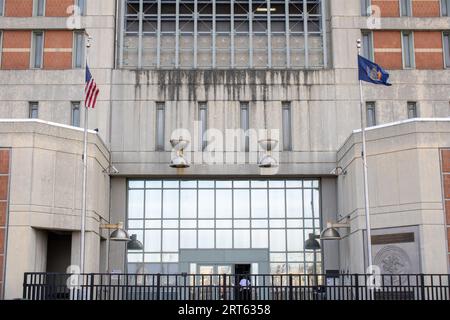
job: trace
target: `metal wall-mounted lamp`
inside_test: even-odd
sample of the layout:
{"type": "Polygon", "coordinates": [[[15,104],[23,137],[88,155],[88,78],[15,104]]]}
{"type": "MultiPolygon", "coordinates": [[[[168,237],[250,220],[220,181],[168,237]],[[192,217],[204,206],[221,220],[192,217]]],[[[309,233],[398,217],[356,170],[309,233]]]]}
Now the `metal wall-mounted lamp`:
{"type": "Polygon", "coordinates": [[[313,259],[314,257],[313,264],[313,268],[314,280],[316,285],[318,284],[317,273],[317,255],[316,251],[321,249],[321,245],[317,239],[320,239],[320,236],[312,233],[310,233],[307,240],[305,241],[304,245],[304,249],[307,250],[312,250],[313,252],[313,259]]]}
{"type": "Polygon", "coordinates": [[[137,235],[136,234],[132,234],[130,240],[127,245],[127,249],[130,250],[143,250],[143,246],[142,242],[137,239],[137,235]]]}
{"type": "Polygon", "coordinates": [[[102,173],[105,173],[109,175],[114,175],[119,173],[119,171],[115,166],[111,165],[110,165],[102,171],[104,172],[102,173]]]}
{"type": "Polygon", "coordinates": [[[131,240],[129,236],[127,231],[125,230],[123,226],[123,222],[120,222],[116,224],[104,224],[100,225],[100,229],[113,230],[115,230],[111,233],[108,232],[107,242],[106,257],[106,272],[109,272],[109,257],[110,245],[110,241],[124,242],[128,242],[131,240]]]}
{"type": "Polygon", "coordinates": [[[259,162],[259,167],[262,168],[269,168],[278,167],[278,163],[275,158],[271,155],[272,150],[274,150],[278,144],[278,140],[272,139],[265,139],[258,141],[262,149],[266,152],[261,158],[259,162]]]}
{"type": "Polygon", "coordinates": [[[190,167],[190,165],[188,161],[184,158],[184,149],[189,145],[190,141],[186,140],[181,137],[178,139],[174,139],[170,140],[172,147],[176,152],[176,156],[172,159],[170,163],[170,167],[179,169],[182,168],[186,168],[190,167]]]}
{"type": "Polygon", "coordinates": [[[327,225],[325,229],[321,232],[320,239],[323,240],[339,240],[342,238],[338,230],[338,228],[350,228],[350,224],[348,223],[335,223],[327,222],[327,225]]]}
{"type": "Polygon", "coordinates": [[[320,239],[320,235],[316,235],[312,233],[310,233],[308,238],[305,242],[304,247],[305,250],[320,250],[321,248],[321,246],[318,240],[316,239],[320,239]]]}
{"type": "Polygon", "coordinates": [[[109,235],[109,239],[112,241],[126,241],[126,242],[130,241],[130,239],[127,232],[123,227],[123,222],[120,222],[116,224],[104,224],[99,227],[102,229],[115,230],[109,235]]]}
{"type": "Polygon", "coordinates": [[[338,176],[343,175],[343,176],[347,175],[347,170],[344,169],[340,166],[339,166],[335,168],[330,172],[331,175],[335,175],[338,176]]]}

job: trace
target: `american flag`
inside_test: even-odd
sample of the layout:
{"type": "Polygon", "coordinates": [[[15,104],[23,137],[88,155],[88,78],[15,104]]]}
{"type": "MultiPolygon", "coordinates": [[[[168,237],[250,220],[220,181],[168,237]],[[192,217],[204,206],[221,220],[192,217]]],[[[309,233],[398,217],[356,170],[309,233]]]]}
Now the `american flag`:
{"type": "Polygon", "coordinates": [[[86,66],[86,76],[85,97],[85,107],[88,108],[95,108],[95,107],[99,93],[99,89],[96,84],[94,79],[93,78],[89,68],[87,64],[86,66]]]}

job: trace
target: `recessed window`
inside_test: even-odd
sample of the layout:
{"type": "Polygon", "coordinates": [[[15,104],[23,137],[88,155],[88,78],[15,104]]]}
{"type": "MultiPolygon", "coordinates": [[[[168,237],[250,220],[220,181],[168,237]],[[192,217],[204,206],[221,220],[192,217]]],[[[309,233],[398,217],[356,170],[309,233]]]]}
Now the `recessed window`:
{"type": "Polygon", "coordinates": [[[45,0],[34,0],[33,3],[33,12],[34,16],[44,16],[45,12],[45,0]]]}
{"type": "Polygon", "coordinates": [[[401,16],[410,16],[412,15],[412,11],[411,0],[400,0],[400,12],[401,16]]]}
{"type": "Polygon", "coordinates": [[[403,66],[405,69],[409,69],[414,68],[415,63],[414,58],[414,46],[413,33],[411,32],[402,32],[402,43],[403,49],[402,47],[403,59],[403,66]]]}
{"type": "Polygon", "coordinates": [[[283,150],[286,151],[291,151],[292,149],[292,127],[291,110],[291,106],[290,102],[283,102],[282,105],[282,123],[283,145],[283,150]]]}
{"type": "Polygon", "coordinates": [[[407,102],[407,109],[408,119],[417,118],[417,106],[416,102],[407,102]]]}
{"type": "Polygon", "coordinates": [[[42,68],[43,64],[43,55],[44,37],[44,33],[42,32],[33,32],[32,43],[32,53],[31,62],[32,68],[42,68]]]}
{"type": "Polygon", "coordinates": [[[444,33],[444,38],[443,36],[444,44],[444,54],[445,66],[446,68],[450,68],[450,33],[444,33]]]}
{"type": "Polygon", "coordinates": [[[76,5],[78,6],[79,10],[79,14],[81,15],[85,15],[86,7],[86,0],[76,0],[76,5]]]}
{"type": "Polygon", "coordinates": [[[366,119],[367,127],[375,126],[376,124],[376,117],[375,102],[366,102],[366,119]]]}
{"type": "Polygon", "coordinates": [[[373,51],[372,32],[368,31],[364,31],[362,34],[362,40],[363,38],[362,45],[362,53],[365,58],[372,61],[374,60],[373,51]]]}
{"type": "Polygon", "coordinates": [[[156,150],[161,151],[163,151],[165,147],[165,104],[160,102],[156,104],[156,150]]]}
{"type": "Polygon", "coordinates": [[[257,0],[251,1],[188,1],[124,0],[123,35],[120,40],[119,67],[136,68],[228,69],[267,68],[316,68],[325,67],[326,61],[322,16],[325,0],[291,1],[272,0],[269,7],[269,2],[257,0]],[[156,45],[136,46],[141,29],[148,42],[156,45]]]}
{"type": "Polygon", "coordinates": [[[84,49],[84,36],[83,32],[74,32],[74,40],[73,61],[73,67],[76,68],[81,68],[83,67],[84,49]]]}
{"type": "Polygon", "coordinates": [[[371,0],[360,0],[361,6],[361,15],[363,16],[367,16],[369,15],[368,10],[368,9],[371,5],[371,0]]]}
{"type": "Polygon", "coordinates": [[[441,0],[441,15],[444,16],[449,16],[450,14],[450,0],[441,0]]]}
{"type": "Polygon", "coordinates": [[[76,127],[80,127],[80,112],[81,114],[80,102],[72,102],[71,105],[71,125],[76,127]]]}
{"type": "Polygon", "coordinates": [[[30,102],[29,105],[29,118],[32,119],[38,119],[39,115],[39,103],[37,102],[30,102]]]}
{"type": "Polygon", "coordinates": [[[0,0],[0,16],[3,16],[4,14],[4,0],[0,0]]]}
{"type": "Polygon", "coordinates": [[[241,128],[244,132],[245,136],[244,137],[244,148],[247,153],[249,150],[249,138],[248,134],[249,126],[249,106],[248,102],[241,102],[240,107],[240,122],[241,128]]]}
{"type": "Polygon", "coordinates": [[[199,103],[199,112],[198,116],[199,126],[199,135],[201,150],[205,150],[207,146],[207,139],[206,135],[207,127],[207,121],[208,113],[207,104],[206,102],[203,102],[199,103]]]}

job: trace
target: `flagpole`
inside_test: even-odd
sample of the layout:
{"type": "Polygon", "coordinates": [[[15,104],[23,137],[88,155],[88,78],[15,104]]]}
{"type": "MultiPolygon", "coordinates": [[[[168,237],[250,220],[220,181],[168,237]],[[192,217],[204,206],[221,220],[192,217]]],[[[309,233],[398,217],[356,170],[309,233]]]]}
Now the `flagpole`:
{"type": "MultiPolygon", "coordinates": [[[[80,274],[84,274],[85,270],[85,244],[86,222],[87,200],[87,171],[88,159],[87,155],[88,137],[88,109],[84,100],[84,109],[85,113],[84,120],[84,138],[83,161],[83,171],[82,194],[82,205],[81,228],[80,251],[80,274]]],[[[89,49],[91,46],[91,37],[88,35],[86,46],[86,65],[88,61],[89,49]]]]}
{"type": "MultiPolygon", "coordinates": [[[[371,234],[370,211],[369,202],[368,179],[367,154],[366,153],[366,128],[364,119],[366,115],[363,98],[363,93],[362,82],[360,79],[359,82],[360,95],[361,121],[362,143],[363,177],[364,175],[364,203],[365,209],[366,231],[367,260],[367,267],[371,268],[372,264],[372,247],[371,234]]],[[[361,41],[359,38],[357,41],[358,54],[361,55],[361,41]]]]}

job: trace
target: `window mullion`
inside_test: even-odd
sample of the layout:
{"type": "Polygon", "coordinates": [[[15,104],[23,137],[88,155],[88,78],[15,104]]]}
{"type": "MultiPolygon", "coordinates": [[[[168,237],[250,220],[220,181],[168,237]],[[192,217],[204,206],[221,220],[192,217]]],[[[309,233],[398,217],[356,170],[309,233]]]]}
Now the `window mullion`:
{"type": "Polygon", "coordinates": [[[270,0],[267,0],[267,50],[268,58],[267,65],[270,69],[272,66],[272,54],[271,31],[272,33],[271,26],[271,4],[270,0]]]}
{"type": "Polygon", "coordinates": [[[143,0],[139,0],[139,9],[138,18],[139,22],[138,31],[138,68],[140,69],[142,68],[142,64],[143,44],[143,0]]]}
{"type": "Polygon", "coordinates": [[[289,10],[289,0],[285,0],[285,31],[286,43],[285,47],[286,53],[286,67],[289,68],[290,68],[290,29],[289,10]]]}

